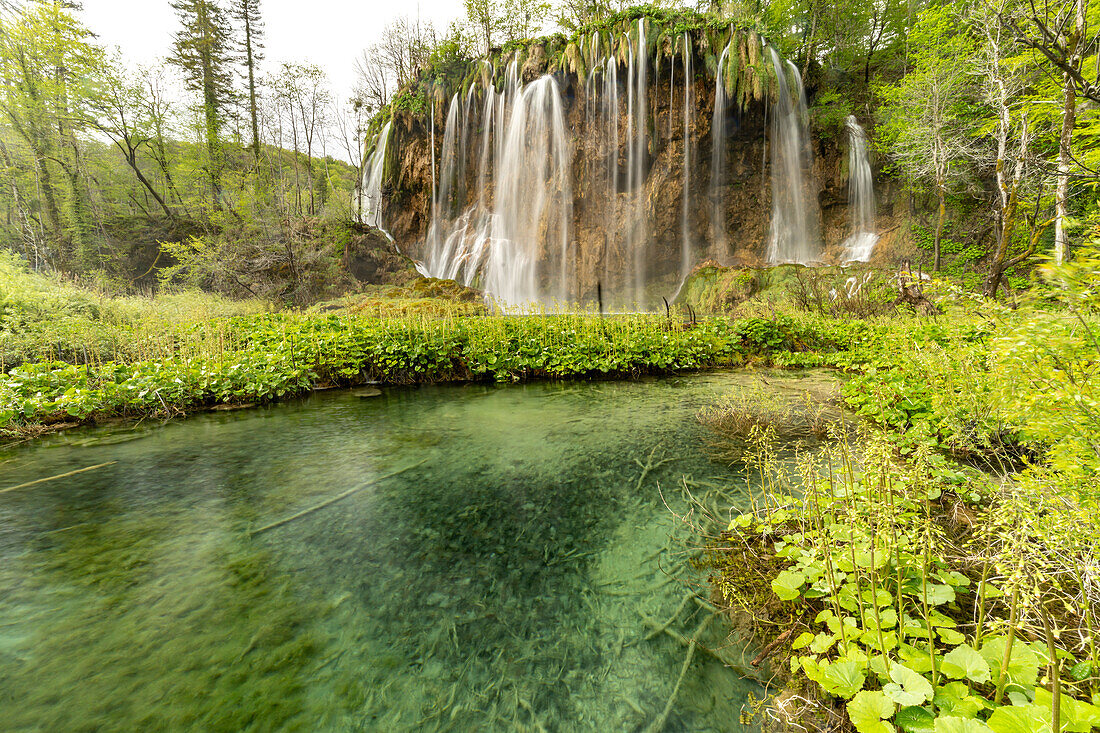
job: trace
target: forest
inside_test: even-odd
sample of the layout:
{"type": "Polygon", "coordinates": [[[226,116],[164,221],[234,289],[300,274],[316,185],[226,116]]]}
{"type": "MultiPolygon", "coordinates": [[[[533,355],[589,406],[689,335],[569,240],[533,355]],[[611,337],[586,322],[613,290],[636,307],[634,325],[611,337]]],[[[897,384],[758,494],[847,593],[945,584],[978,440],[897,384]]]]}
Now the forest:
{"type": "Polygon", "coordinates": [[[100,38],[79,1],[0,0],[0,718],[13,729],[854,731],[858,733],[1023,733],[1100,730],[1100,0],[657,0],[452,0],[449,13],[370,9],[352,70],[281,57],[264,0],[172,0],[172,45],[145,65],[100,38]]]}

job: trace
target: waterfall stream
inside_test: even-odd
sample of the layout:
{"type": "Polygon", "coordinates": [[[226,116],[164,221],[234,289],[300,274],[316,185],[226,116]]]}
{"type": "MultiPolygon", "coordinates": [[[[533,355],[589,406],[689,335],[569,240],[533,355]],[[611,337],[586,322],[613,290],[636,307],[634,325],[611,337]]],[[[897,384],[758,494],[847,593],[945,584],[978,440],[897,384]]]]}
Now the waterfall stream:
{"type": "MultiPolygon", "coordinates": [[[[693,124],[694,112],[692,55],[691,36],[684,31],[682,53],[684,80],[683,119],[682,201],[681,214],[681,270],[680,285],[677,291],[677,295],[690,274],[692,265],[692,243],[689,216],[691,204],[691,171],[694,163],[690,135],[693,124]]],[[[670,127],[672,114],[670,99],[670,127]]]]}
{"type": "Polygon", "coordinates": [[[789,62],[784,63],[774,48],[768,47],[777,81],[778,90],[771,111],[771,161],[772,217],[767,259],[769,263],[810,263],[819,259],[820,253],[817,220],[819,213],[816,201],[809,195],[806,174],[810,161],[808,145],[806,98],[800,74],[795,66],[789,62]],[[788,83],[788,69],[796,87],[793,94],[788,83]]]}
{"type": "Polygon", "coordinates": [[[715,82],[714,102],[711,127],[711,171],[709,195],[711,228],[712,241],[722,249],[727,248],[727,238],[724,207],[722,206],[721,195],[726,182],[726,155],[727,137],[726,120],[728,101],[725,78],[730,49],[733,43],[732,39],[724,49],[718,61],[715,82]]]}
{"type": "Polygon", "coordinates": [[[362,203],[361,215],[365,224],[384,230],[382,217],[382,198],[381,189],[387,148],[392,124],[391,120],[385,124],[377,136],[374,147],[364,171],[362,203]]]}
{"type": "Polygon", "coordinates": [[[855,116],[849,115],[846,120],[846,125],[849,135],[849,184],[848,191],[849,213],[851,227],[849,236],[844,243],[847,260],[864,262],[869,261],[878,238],[875,229],[875,203],[872,174],[869,161],[866,132],[859,124],[855,116]]]}

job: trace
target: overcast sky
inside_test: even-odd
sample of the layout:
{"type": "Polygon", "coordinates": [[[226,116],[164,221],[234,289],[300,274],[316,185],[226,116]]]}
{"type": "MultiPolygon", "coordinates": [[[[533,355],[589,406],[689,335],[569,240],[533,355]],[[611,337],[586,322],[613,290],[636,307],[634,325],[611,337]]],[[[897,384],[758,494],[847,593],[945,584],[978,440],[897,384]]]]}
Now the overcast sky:
{"type": "MultiPolygon", "coordinates": [[[[283,61],[308,62],[320,66],[328,75],[335,93],[342,99],[348,96],[354,81],[354,61],[361,51],[375,41],[384,27],[396,17],[406,15],[431,20],[440,30],[463,14],[463,0],[260,0],[265,23],[266,69],[273,70],[283,61]]],[[[106,46],[118,46],[129,61],[144,64],[163,58],[168,52],[178,22],[168,0],[83,0],[85,22],[106,46]]]]}

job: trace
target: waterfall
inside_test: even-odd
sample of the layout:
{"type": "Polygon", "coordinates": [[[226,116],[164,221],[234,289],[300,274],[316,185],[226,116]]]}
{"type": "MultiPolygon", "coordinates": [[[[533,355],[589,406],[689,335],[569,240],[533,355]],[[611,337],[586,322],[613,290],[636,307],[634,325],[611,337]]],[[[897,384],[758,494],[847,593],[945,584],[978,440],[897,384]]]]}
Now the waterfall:
{"type": "MultiPolygon", "coordinates": [[[[681,227],[681,279],[677,295],[690,274],[692,263],[692,244],[689,217],[691,198],[691,173],[693,161],[690,133],[693,123],[694,110],[692,57],[693,51],[690,35],[684,31],[682,52],[684,79],[683,114],[683,153],[681,227]]],[[[670,125],[672,113],[670,108],[670,125]]]]}
{"type": "Polygon", "coordinates": [[[736,37],[731,36],[718,61],[715,80],[715,92],[711,128],[711,167],[710,190],[711,240],[713,245],[724,250],[727,246],[727,238],[723,200],[723,190],[726,179],[726,155],[727,137],[726,122],[728,99],[725,82],[726,68],[731,47],[736,37]]]}
{"type": "Polygon", "coordinates": [[[510,64],[502,93],[488,85],[482,110],[477,199],[462,212],[470,118],[473,105],[468,97],[464,104],[457,93],[452,99],[444,128],[441,164],[434,195],[424,268],[433,277],[456,279],[467,285],[476,285],[508,307],[537,302],[564,302],[576,296],[571,234],[572,219],[571,152],[558,85],[547,75],[524,87],[518,83],[518,66],[510,64]]]}
{"type": "Polygon", "coordinates": [[[363,195],[361,206],[361,214],[365,223],[383,230],[382,215],[382,198],[381,189],[387,148],[392,124],[392,120],[386,123],[376,137],[375,144],[364,171],[364,177],[362,185],[363,195]]]}
{"type": "Polygon", "coordinates": [[[554,299],[564,306],[573,296],[573,259],[571,255],[572,198],[570,169],[572,156],[559,89],[552,77],[543,76],[523,89],[514,104],[504,141],[497,175],[492,240],[485,269],[485,291],[507,304],[517,305],[554,299]],[[541,288],[538,279],[539,265],[547,263],[547,280],[554,288],[541,288]]]}
{"type": "Polygon", "coordinates": [[[646,261],[646,248],[648,236],[648,209],[646,205],[645,170],[648,151],[647,134],[647,75],[648,55],[644,19],[638,18],[636,42],[631,48],[629,60],[628,85],[628,124],[627,133],[628,145],[627,188],[630,198],[632,211],[625,225],[627,229],[627,248],[633,260],[633,306],[645,309],[646,261]]]}
{"type": "Polygon", "coordinates": [[[875,232],[875,204],[872,174],[869,161],[866,132],[859,124],[855,116],[851,115],[846,118],[846,125],[849,135],[849,185],[848,190],[849,214],[851,227],[849,235],[845,242],[847,260],[865,262],[869,260],[879,236],[875,232]]]}
{"type": "MultiPolygon", "coordinates": [[[[604,75],[603,112],[605,124],[606,163],[607,169],[606,189],[608,200],[612,208],[608,213],[608,224],[620,222],[619,199],[618,153],[619,147],[619,87],[617,75],[617,63],[612,52],[605,61],[606,70],[604,75]]],[[[603,272],[602,281],[610,302],[626,288],[614,286],[611,257],[613,238],[618,238],[618,226],[608,226],[604,233],[603,272]]]]}
{"type": "MultiPolygon", "coordinates": [[[[620,27],[619,35],[585,34],[568,53],[569,65],[525,85],[520,72],[522,53],[513,53],[500,68],[485,61],[475,81],[447,97],[432,93],[428,131],[430,160],[422,175],[431,177],[430,222],[419,252],[422,271],[478,288],[507,305],[567,303],[594,296],[599,283],[605,305],[613,309],[652,308],[662,295],[678,296],[706,239],[713,256],[723,261],[764,250],[769,262],[814,262],[820,257],[819,214],[811,189],[812,154],[808,142],[805,92],[796,68],[767,47],[775,77],[764,122],[768,139],[761,165],[770,178],[773,207],[767,241],[730,243],[728,225],[732,165],[730,137],[735,103],[761,99],[760,69],[754,65],[760,45],[750,33],[748,51],[733,27],[717,62],[710,133],[710,171],[699,158],[697,107],[711,100],[696,98],[695,53],[705,42],[688,31],[675,35],[671,49],[662,41],[656,59],[650,56],[651,21],[641,17],[620,27]],[[583,259],[574,240],[574,193],[582,195],[578,236],[584,244],[583,259]],[[733,91],[745,78],[754,84],[736,98],[733,91]],[[676,202],[675,175],[681,175],[680,201],[676,202]]],[[[375,221],[388,128],[380,133],[364,178],[369,216],[375,221]]],[[[853,174],[852,202],[860,202],[860,181],[853,174]]],[[[873,230],[873,224],[853,224],[853,232],[873,230]]],[[[739,157],[738,181],[749,174],[739,157]]],[[[853,138],[853,155],[867,155],[853,138]]],[[[748,120],[759,120],[757,107],[748,120]]]]}
{"type": "Polygon", "coordinates": [[[784,65],[775,49],[768,47],[777,81],[777,95],[771,109],[771,175],[773,212],[767,258],[769,263],[810,263],[818,260],[820,252],[817,222],[818,205],[809,194],[805,172],[810,156],[808,146],[806,98],[798,68],[789,62],[784,65]],[[788,84],[787,74],[788,68],[796,88],[794,96],[788,84]]]}

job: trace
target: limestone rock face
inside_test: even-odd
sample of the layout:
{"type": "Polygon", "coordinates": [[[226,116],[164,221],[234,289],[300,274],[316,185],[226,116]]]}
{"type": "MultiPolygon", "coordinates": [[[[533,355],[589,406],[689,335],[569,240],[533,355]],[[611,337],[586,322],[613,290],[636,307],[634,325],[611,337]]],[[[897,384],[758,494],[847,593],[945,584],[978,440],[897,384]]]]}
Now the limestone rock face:
{"type": "Polygon", "coordinates": [[[346,265],[349,272],[362,284],[389,285],[404,285],[419,277],[412,262],[409,258],[398,253],[395,247],[379,229],[357,226],[352,229],[345,248],[346,265]]]}

